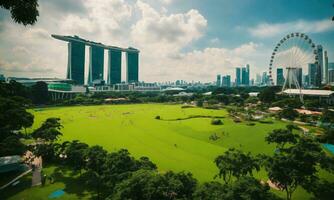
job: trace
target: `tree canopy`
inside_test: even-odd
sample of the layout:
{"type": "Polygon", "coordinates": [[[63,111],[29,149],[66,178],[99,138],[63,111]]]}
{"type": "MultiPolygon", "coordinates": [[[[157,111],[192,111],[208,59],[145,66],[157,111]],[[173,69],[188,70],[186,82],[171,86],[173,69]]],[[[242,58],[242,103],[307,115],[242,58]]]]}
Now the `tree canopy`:
{"type": "Polygon", "coordinates": [[[39,15],[38,6],[38,0],[0,0],[0,7],[1,7],[10,11],[12,19],[17,23],[19,23],[25,25],[25,26],[29,24],[31,25],[35,24],[39,15]]]}

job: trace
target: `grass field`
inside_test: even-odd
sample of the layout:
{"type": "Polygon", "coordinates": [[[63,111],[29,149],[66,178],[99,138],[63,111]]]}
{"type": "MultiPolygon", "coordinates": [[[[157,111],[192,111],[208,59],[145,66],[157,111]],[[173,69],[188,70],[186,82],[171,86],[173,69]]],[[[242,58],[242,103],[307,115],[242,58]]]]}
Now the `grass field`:
{"type": "MultiPolygon", "coordinates": [[[[257,123],[253,126],[249,126],[244,123],[235,123],[227,114],[226,110],[213,110],[197,108],[181,108],[181,105],[145,104],[139,104],[137,105],[114,105],[92,106],[59,107],[51,108],[36,109],[32,111],[35,116],[35,121],[33,129],[38,127],[47,117],[60,117],[64,126],[62,131],[64,135],[60,140],[79,140],[90,145],[100,145],[110,151],[115,151],[121,148],[127,148],[134,157],[147,156],[158,166],[159,171],[165,171],[169,170],[180,171],[190,171],[201,182],[213,180],[214,175],[217,173],[217,169],[213,161],[216,156],[221,154],[230,147],[238,148],[246,152],[272,154],[275,146],[267,144],[264,140],[265,135],[273,129],[285,127],[286,122],[276,121],[272,124],[265,124],[257,123]],[[211,125],[211,118],[196,118],[183,120],[169,121],[163,119],[189,118],[190,115],[223,116],[223,125],[211,125]],[[213,142],[209,137],[215,133],[221,138],[213,142]],[[158,114],[162,120],[154,119],[158,114]]],[[[300,188],[294,195],[294,199],[308,199],[309,195],[300,188]]],[[[265,171],[261,171],[254,176],[264,180],[267,180],[265,171]]],[[[285,194],[278,191],[279,195],[284,196],[285,194]]],[[[324,174],[321,176],[328,176],[328,174],[324,174]]]]}

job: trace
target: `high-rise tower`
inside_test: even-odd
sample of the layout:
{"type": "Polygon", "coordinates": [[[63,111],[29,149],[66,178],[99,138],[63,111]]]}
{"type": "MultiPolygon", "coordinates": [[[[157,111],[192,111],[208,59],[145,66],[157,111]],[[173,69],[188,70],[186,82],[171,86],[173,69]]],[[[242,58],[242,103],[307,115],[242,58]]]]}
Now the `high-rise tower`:
{"type": "Polygon", "coordinates": [[[138,82],[138,67],[139,61],[138,56],[138,52],[134,51],[128,51],[127,53],[126,51],[127,68],[126,79],[128,83],[134,82],[138,82]]]}
{"type": "Polygon", "coordinates": [[[323,62],[324,64],[323,59],[323,50],[322,45],[318,45],[317,47],[317,51],[318,63],[316,75],[316,85],[314,86],[320,87],[323,79],[323,66],[324,68],[323,62]]]}
{"type": "Polygon", "coordinates": [[[84,83],[85,54],[85,44],[75,41],[71,41],[69,42],[68,43],[68,56],[67,75],[67,79],[72,79],[75,83],[76,84],[83,85],[84,83]]]}
{"type": "Polygon", "coordinates": [[[104,48],[97,46],[92,45],[92,46],[89,47],[89,66],[88,83],[89,85],[93,84],[94,81],[99,80],[103,80],[104,74],[104,48]]]}
{"type": "Polygon", "coordinates": [[[328,77],[329,73],[328,75],[328,60],[327,51],[324,51],[324,83],[327,84],[329,82],[328,77]]]}
{"type": "Polygon", "coordinates": [[[107,81],[109,85],[114,84],[121,83],[121,70],[122,56],[122,52],[119,50],[115,50],[109,49],[108,52],[108,74],[107,81]]]}

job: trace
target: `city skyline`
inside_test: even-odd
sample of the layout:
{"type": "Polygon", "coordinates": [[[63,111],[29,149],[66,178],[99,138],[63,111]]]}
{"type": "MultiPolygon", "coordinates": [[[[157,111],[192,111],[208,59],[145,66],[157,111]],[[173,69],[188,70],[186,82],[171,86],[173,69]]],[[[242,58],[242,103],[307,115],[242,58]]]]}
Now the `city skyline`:
{"type": "MultiPolygon", "coordinates": [[[[328,55],[329,62],[334,62],[334,39],[330,37],[334,30],[334,26],[330,18],[332,12],[331,1],[311,1],[307,4],[302,4],[298,1],[287,1],[288,6],[281,2],[251,1],[213,1],[209,3],[198,1],[187,2],[182,0],[156,1],[133,1],[116,0],[112,1],[40,1],[40,20],[33,26],[20,27],[11,20],[8,11],[1,9],[0,26],[0,73],[10,76],[45,77],[45,73],[50,77],[66,78],[67,62],[66,45],[55,41],[50,37],[51,33],[63,33],[67,35],[78,35],[91,40],[119,46],[135,46],[141,49],[140,72],[139,80],[150,82],[176,80],[181,79],[189,81],[196,80],[207,82],[212,81],[218,73],[230,74],[233,81],[235,78],[235,67],[249,63],[252,68],[250,78],[255,78],[257,73],[267,72],[270,54],[278,40],[290,32],[304,32],[311,36],[316,44],[321,44],[328,55]],[[255,12],[259,10],[264,12],[255,12]]],[[[85,70],[88,76],[89,63],[85,63],[85,70]]],[[[103,74],[107,81],[107,68],[103,74]]],[[[87,48],[85,57],[89,58],[89,52],[87,48]]],[[[108,66],[107,59],[104,59],[104,66],[108,66]]]]}

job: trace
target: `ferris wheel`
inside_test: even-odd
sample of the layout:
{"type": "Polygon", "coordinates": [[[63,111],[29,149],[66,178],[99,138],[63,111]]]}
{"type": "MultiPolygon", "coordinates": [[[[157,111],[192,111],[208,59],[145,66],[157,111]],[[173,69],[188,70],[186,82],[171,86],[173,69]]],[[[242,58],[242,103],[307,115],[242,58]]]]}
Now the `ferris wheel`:
{"type": "MultiPolygon", "coordinates": [[[[317,52],[316,46],[310,37],[303,33],[292,33],[287,35],[278,42],[273,51],[270,59],[269,70],[269,77],[271,85],[282,85],[282,91],[288,88],[292,88],[301,89],[303,86],[302,80],[303,78],[303,74],[307,74],[309,64],[318,65],[318,61],[317,52]]],[[[301,98],[302,101],[302,95],[301,98]]]]}

